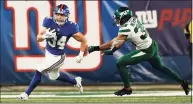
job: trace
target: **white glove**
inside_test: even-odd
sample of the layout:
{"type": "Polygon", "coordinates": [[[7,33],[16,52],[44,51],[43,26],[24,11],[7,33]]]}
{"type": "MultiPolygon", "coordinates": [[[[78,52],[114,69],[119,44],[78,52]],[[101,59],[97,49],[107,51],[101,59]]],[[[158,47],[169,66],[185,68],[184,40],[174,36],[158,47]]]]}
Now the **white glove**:
{"type": "Polygon", "coordinates": [[[77,63],[81,63],[81,62],[83,58],[84,57],[79,55],[75,57],[75,59],[77,63]]]}
{"type": "Polygon", "coordinates": [[[54,28],[51,32],[50,29],[51,28],[48,28],[45,33],[45,34],[42,35],[42,38],[47,39],[52,39],[52,38],[56,39],[56,33],[54,28]]]}
{"type": "Polygon", "coordinates": [[[83,58],[84,52],[80,51],[79,55],[75,57],[77,63],[80,63],[81,62],[83,58]]]}

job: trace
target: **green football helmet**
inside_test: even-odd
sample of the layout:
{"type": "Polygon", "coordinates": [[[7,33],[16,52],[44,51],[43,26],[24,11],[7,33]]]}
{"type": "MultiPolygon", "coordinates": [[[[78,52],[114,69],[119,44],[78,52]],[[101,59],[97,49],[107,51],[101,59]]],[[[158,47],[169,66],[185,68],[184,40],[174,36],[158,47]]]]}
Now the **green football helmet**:
{"type": "Polygon", "coordinates": [[[121,7],[114,12],[114,17],[113,15],[114,19],[115,24],[120,25],[124,25],[132,16],[132,11],[127,7],[121,7]]]}

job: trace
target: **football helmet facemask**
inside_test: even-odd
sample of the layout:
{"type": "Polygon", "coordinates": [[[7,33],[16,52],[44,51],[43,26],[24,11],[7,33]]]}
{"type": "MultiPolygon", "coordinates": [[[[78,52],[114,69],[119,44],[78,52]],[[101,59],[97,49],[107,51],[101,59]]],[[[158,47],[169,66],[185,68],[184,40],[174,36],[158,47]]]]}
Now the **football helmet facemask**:
{"type": "Polygon", "coordinates": [[[121,7],[115,11],[113,16],[114,22],[117,26],[124,25],[132,16],[132,12],[129,8],[125,7],[121,7]]]}
{"type": "Polygon", "coordinates": [[[56,23],[60,26],[64,25],[66,21],[67,23],[70,12],[68,6],[64,4],[61,4],[57,6],[54,11],[54,19],[56,23]]]}

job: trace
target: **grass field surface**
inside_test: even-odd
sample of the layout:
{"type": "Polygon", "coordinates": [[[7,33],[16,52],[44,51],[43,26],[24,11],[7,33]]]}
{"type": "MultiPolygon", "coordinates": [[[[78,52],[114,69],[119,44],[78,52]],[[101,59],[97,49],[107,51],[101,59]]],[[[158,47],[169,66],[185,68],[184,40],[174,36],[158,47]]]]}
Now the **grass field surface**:
{"type": "Polygon", "coordinates": [[[184,91],[177,87],[173,87],[174,90],[171,90],[171,88],[167,89],[164,88],[160,89],[153,88],[149,89],[141,89],[137,87],[136,86],[137,90],[133,90],[133,92],[131,95],[121,96],[116,96],[113,94],[116,88],[111,87],[111,91],[109,87],[108,90],[106,88],[102,87],[104,89],[98,88],[92,89],[88,89],[91,87],[85,87],[85,90],[83,94],[78,93],[76,89],[77,88],[70,87],[65,89],[58,87],[60,88],[50,88],[51,90],[50,89],[49,91],[49,87],[41,87],[36,90],[30,95],[29,100],[25,101],[21,101],[18,99],[18,95],[27,87],[14,88],[16,87],[12,87],[7,89],[9,89],[10,90],[6,90],[6,88],[2,88],[1,95],[1,103],[16,103],[20,104],[27,103],[35,103],[39,104],[44,103],[44,104],[51,103],[84,103],[82,104],[89,103],[97,103],[101,104],[105,103],[118,104],[116,103],[135,104],[149,104],[147,103],[155,104],[159,103],[160,104],[191,104],[192,102],[192,94],[190,91],[189,95],[185,95],[184,91]]]}
{"type": "Polygon", "coordinates": [[[21,101],[17,98],[18,96],[21,92],[2,92],[1,95],[1,102],[4,103],[30,103],[28,102],[35,103],[79,103],[186,103],[190,104],[192,102],[191,95],[186,96],[183,91],[137,91],[132,94],[133,95],[119,96],[115,96],[113,93],[113,91],[106,91],[100,92],[95,91],[91,92],[84,92],[84,94],[80,94],[77,92],[35,92],[30,96],[29,100],[25,101],[21,101]]]}

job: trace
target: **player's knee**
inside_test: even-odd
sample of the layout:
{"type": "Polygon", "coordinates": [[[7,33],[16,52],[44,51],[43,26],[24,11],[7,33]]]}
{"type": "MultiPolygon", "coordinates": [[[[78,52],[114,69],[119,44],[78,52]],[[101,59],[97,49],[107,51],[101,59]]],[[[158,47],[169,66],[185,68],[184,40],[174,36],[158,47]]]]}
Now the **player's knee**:
{"type": "Polygon", "coordinates": [[[49,76],[49,79],[51,80],[55,80],[59,77],[53,76],[49,76]]]}
{"type": "Polygon", "coordinates": [[[59,74],[55,74],[51,73],[49,75],[49,79],[52,80],[56,80],[59,76],[59,74]]]}
{"type": "Polygon", "coordinates": [[[119,67],[120,65],[120,61],[118,59],[116,62],[116,66],[119,67]]]}
{"type": "Polygon", "coordinates": [[[157,65],[153,65],[151,66],[155,69],[161,69],[163,66],[163,64],[155,64],[157,65]]]}
{"type": "Polygon", "coordinates": [[[119,68],[122,67],[126,67],[121,60],[117,60],[116,62],[116,66],[119,68]]]}
{"type": "Polygon", "coordinates": [[[36,71],[40,72],[41,74],[43,70],[41,68],[37,68],[39,69],[36,69],[36,71]]]}

